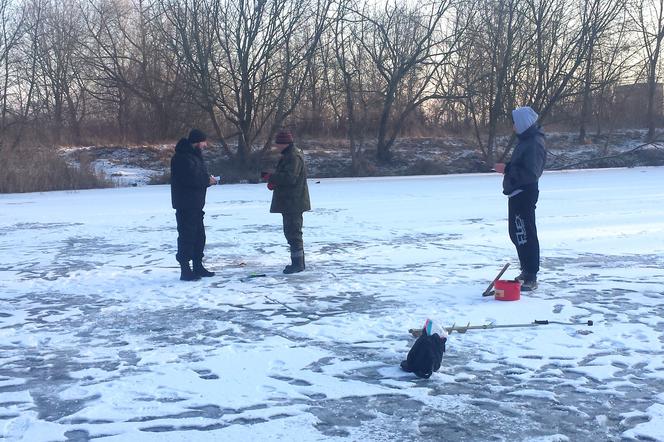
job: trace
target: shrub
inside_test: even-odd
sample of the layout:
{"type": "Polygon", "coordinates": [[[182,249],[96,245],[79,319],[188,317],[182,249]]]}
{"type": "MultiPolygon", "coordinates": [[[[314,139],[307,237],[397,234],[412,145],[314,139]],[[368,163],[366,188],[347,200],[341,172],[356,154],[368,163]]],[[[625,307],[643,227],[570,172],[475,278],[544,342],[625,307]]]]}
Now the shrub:
{"type": "Polygon", "coordinates": [[[6,149],[0,150],[0,193],[36,192],[41,191],[64,190],[71,190],[106,187],[113,186],[109,181],[96,174],[91,165],[90,161],[85,161],[83,157],[79,167],[69,164],[56,153],[48,149],[40,147],[21,147],[14,149],[6,149]]]}

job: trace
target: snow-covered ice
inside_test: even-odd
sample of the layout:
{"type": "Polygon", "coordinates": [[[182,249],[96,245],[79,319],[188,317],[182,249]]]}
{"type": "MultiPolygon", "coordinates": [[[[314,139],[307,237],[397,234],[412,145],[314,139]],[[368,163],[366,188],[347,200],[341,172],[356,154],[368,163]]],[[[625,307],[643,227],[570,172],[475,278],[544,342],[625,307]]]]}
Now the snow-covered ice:
{"type": "Polygon", "coordinates": [[[664,167],[545,173],[537,212],[543,260],[539,289],[516,302],[500,302],[480,294],[505,261],[513,264],[507,275],[517,274],[516,254],[506,232],[507,203],[496,174],[425,177],[310,180],[313,211],[305,214],[306,272],[286,277],[280,273],[289,258],[279,215],[268,214],[270,193],[263,185],[224,185],[208,189],[206,261],[218,276],[191,283],[181,282],[175,260],[176,229],[168,185],[83,191],[0,195],[0,436],[11,441],[221,441],[251,440],[479,441],[664,440],[664,167]],[[398,369],[413,341],[406,330],[422,325],[427,316],[447,325],[528,323],[543,319],[567,322],[594,320],[594,327],[557,325],[451,333],[441,370],[426,381],[398,369]],[[252,272],[267,273],[265,277],[245,279],[252,272]]]}

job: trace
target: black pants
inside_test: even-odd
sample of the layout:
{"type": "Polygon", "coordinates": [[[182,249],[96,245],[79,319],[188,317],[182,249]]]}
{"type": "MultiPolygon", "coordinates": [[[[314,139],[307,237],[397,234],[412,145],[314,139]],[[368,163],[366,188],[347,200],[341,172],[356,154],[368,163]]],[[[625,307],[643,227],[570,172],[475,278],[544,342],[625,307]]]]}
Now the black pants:
{"type": "Polygon", "coordinates": [[[176,215],[178,235],[177,243],[178,249],[176,256],[177,262],[187,262],[191,260],[202,260],[206,239],[205,230],[203,222],[204,214],[203,210],[188,209],[183,210],[176,210],[176,215]]]}
{"type": "Polygon", "coordinates": [[[510,239],[516,247],[522,271],[534,275],[539,271],[540,255],[540,248],[537,233],[535,211],[539,193],[537,188],[531,188],[509,198],[508,207],[508,218],[510,239]]]}
{"type": "Polygon", "coordinates": [[[283,221],[283,229],[285,237],[290,247],[291,257],[298,257],[303,256],[303,236],[302,232],[303,222],[303,217],[301,212],[294,213],[282,213],[283,221]]]}

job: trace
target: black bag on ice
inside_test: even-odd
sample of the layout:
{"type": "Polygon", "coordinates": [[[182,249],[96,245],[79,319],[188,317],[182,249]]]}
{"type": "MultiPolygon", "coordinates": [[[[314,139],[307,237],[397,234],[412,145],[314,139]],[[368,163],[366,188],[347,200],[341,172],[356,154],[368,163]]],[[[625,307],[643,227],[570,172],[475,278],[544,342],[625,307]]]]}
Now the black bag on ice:
{"type": "Polygon", "coordinates": [[[422,335],[418,337],[407,355],[407,359],[401,362],[401,367],[404,371],[414,373],[416,376],[427,379],[436,371],[440,368],[447,338],[441,337],[436,333],[432,335],[427,335],[425,331],[422,335]]]}

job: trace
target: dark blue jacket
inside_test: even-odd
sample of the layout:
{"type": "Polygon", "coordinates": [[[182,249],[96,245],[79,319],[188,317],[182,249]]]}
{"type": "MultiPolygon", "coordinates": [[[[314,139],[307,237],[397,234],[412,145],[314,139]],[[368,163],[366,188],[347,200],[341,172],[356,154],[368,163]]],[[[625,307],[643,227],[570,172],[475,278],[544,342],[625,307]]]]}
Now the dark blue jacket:
{"type": "Polygon", "coordinates": [[[182,138],[177,144],[175,148],[175,153],[171,160],[171,189],[172,207],[177,210],[202,210],[205,204],[206,193],[210,178],[207,168],[203,159],[201,150],[193,146],[186,138],[182,138]]]}
{"type": "Polygon", "coordinates": [[[517,135],[519,140],[512,154],[511,159],[506,165],[503,181],[503,194],[508,195],[519,189],[524,190],[529,188],[538,189],[538,181],[543,172],[546,162],[547,155],[544,143],[544,134],[538,124],[535,124],[519,135],[517,135]]]}

